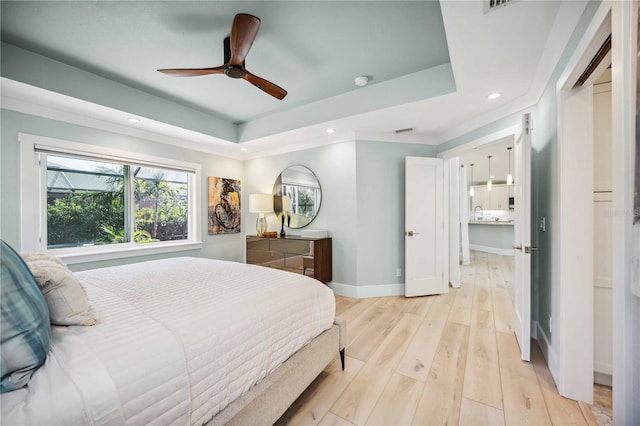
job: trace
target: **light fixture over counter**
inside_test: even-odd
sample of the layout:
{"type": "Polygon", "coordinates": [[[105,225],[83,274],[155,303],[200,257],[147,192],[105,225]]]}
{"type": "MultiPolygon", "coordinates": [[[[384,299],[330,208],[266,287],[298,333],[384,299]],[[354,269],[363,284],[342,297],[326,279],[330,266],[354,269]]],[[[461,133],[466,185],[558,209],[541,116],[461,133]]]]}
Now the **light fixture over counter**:
{"type": "Polygon", "coordinates": [[[474,163],[471,163],[470,166],[470,173],[471,177],[470,182],[469,196],[473,197],[475,194],[473,183],[473,171],[474,163]]]}
{"type": "Polygon", "coordinates": [[[513,176],[511,172],[510,163],[510,155],[512,147],[509,147],[507,148],[508,152],[508,161],[509,159],[508,165],[509,163],[508,169],[508,173],[506,181],[507,185],[513,185],[513,176]]]}
{"type": "Polygon", "coordinates": [[[488,156],[489,164],[489,176],[487,182],[487,191],[491,191],[492,189],[491,170],[491,160],[492,156],[490,155],[488,156]]]}

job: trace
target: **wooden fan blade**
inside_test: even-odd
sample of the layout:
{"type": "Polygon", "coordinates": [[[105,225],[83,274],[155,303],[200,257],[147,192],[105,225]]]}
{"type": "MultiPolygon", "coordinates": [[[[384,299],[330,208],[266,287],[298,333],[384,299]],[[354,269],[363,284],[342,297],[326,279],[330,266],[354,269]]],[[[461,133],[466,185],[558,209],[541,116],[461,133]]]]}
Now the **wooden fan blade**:
{"type": "Polygon", "coordinates": [[[286,96],[288,92],[275,84],[271,82],[246,71],[242,78],[272,96],[280,100],[282,100],[286,96]]]}
{"type": "Polygon", "coordinates": [[[214,74],[219,74],[224,73],[225,66],[218,66],[220,67],[211,68],[189,69],[158,69],[157,71],[168,75],[180,77],[187,77],[207,75],[214,74]]]}
{"type": "Polygon", "coordinates": [[[255,39],[260,26],[260,19],[252,15],[246,14],[237,14],[234,18],[231,31],[230,39],[231,57],[228,64],[243,67],[245,58],[247,55],[255,39]]]}

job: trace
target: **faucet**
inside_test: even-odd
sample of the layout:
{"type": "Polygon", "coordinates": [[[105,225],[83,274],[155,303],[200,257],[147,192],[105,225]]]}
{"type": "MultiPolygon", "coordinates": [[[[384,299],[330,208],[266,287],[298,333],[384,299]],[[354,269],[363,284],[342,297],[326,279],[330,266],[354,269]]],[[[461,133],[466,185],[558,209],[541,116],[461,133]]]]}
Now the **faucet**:
{"type": "Polygon", "coordinates": [[[483,208],[479,205],[474,208],[474,212],[475,220],[482,220],[484,216],[483,212],[483,208]],[[477,211],[478,213],[478,208],[480,211],[480,216],[478,216],[477,211]]]}

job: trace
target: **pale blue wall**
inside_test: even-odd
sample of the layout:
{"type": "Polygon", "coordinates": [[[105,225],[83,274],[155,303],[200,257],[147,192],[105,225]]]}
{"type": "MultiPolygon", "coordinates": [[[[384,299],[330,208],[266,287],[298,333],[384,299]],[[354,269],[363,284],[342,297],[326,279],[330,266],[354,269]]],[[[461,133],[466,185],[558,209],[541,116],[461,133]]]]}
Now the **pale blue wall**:
{"type": "Polygon", "coordinates": [[[206,189],[208,176],[216,176],[243,180],[243,162],[235,160],[207,154],[147,140],[75,125],[1,109],[0,158],[0,201],[0,234],[3,240],[20,250],[20,230],[21,226],[19,182],[20,172],[19,168],[20,158],[18,136],[19,132],[96,145],[138,153],[164,157],[195,163],[202,164],[202,231],[203,249],[155,256],[143,256],[103,262],[96,262],[72,265],[72,269],[78,270],[136,262],[158,258],[185,255],[206,257],[238,261],[242,261],[244,256],[244,237],[239,234],[210,236],[207,232],[207,196],[206,189]]]}
{"type": "MultiPolygon", "coordinates": [[[[307,228],[327,230],[332,238],[333,265],[333,281],[344,284],[356,284],[356,193],[355,142],[352,141],[294,152],[245,161],[245,190],[243,196],[244,205],[248,205],[248,195],[254,193],[272,193],[274,182],[283,169],[292,165],[304,165],[316,174],[322,190],[322,202],[317,216],[307,228]]],[[[255,235],[255,222],[258,214],[252,214],[245,210],[246,233],[255,235]]],[[[267,214],[269,231],[281,230],[274,214],[267,214]]],[[[286,233],[292,235],[300,235],[301,229],[285,229],[286,233]]]]}
{"type": "MultiPolygon", "coordinates": [[[[250,160],[245,163],[245,197],[252,193],[271,193],[274,181],[280,172],[288,166],[298,164],[307,166],[318,176],[323,193],[322,205],[316,219],[310,224],[308,228],[329,230],[333,240],[333,282],[353,286],[404,283],[404,277],[395,277],[396,267],[404,268],[404,157],[409,156],[434,157],[435,146],[365,141],[351,141],[300,151],[250,160]]],[[[255,233],[249,224],[255,222],[257,215],[246,213],[247,233],[255,233]]],[[[280,226],[273,215],[269,215],[269,230],[278,230],[280,226]]],[[[292,235],[300,234],[300,230],[287,230],[292,235]]]]}
{"type": "Polygon", "coordinates": [[[408,144],[366,141],[356,141],[356,159],[357,217],[356,221],[357,233],[357,285],[363,286],[405,283],[404,271],[405,193],[405,156],[436,157],[436,147],[429,145],[408,144]],[[402,277],[396,277],[396,268],[402,268],[402,277]]]}

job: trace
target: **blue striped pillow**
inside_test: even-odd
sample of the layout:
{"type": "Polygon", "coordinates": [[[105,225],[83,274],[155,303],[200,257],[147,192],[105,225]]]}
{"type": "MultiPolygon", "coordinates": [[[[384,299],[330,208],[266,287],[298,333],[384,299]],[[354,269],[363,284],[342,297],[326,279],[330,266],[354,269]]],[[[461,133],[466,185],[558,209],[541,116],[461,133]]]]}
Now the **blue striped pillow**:
{"type": "Polygon", "coordinates": [[[0,302],[1,306],[0,327],[0,368],[1,372],[0,393],[11,391],[25,386],[37,368],[44,364],[49,349],[50,335],[51,331],[47,304],[31,272],[23,260],[9,245],[0,240],[0,266],[1,270],[0,287],[0,302]]]}

